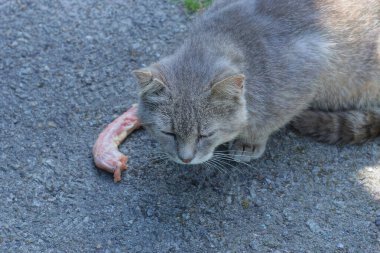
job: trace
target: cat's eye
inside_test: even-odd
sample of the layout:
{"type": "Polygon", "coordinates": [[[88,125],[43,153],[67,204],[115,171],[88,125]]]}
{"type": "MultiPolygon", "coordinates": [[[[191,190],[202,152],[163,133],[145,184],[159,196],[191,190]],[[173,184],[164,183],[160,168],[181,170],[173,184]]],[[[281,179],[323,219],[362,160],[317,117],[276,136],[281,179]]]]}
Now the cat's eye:
{"type": "Polygon", "coordinates": [[[171,132],[161,131],[162,133],[168,136],[174,137],[175,139],[176,135],[175,134],[171,132]]]}
{"type": "Polygon", "coordinates": [[[215,134],[216,132],[217,131],[213,131],[211,132],[210,132],[206,134],[201,134],[199,135],[199,139],[204,139],[209,138],[215,134]]]}

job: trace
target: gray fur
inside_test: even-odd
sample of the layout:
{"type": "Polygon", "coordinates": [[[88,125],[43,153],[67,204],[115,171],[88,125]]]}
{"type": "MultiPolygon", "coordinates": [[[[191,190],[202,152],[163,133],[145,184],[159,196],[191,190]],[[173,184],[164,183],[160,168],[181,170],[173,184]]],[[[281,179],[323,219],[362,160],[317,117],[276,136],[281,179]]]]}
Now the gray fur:
{"type": "Polygon", "coordinates": [[[222,0],[216,2],[197,20],[184,44],[173,54],[146,69],[135,71],[141,85],[141,90],[139,115],[143,124],[160,143],[173,160],[182,163],[180,159],[200,163],[210,159],[216,146],[231,141],[231,151],[242,160],[248,160],[259,157],[263,154],[268,137],[274,132],[308,109],[330,111],[353,110],[364,110],[380,104],[380,3],[376,0],[250,0],[230,1],[222,0]],[[211,132],[216,132],[211,137],[201,137],[211,132]],[[160,132],[174,133],[175,137],[160,132]],[[220,86],[225,79],[230,81],[220,86]]]}

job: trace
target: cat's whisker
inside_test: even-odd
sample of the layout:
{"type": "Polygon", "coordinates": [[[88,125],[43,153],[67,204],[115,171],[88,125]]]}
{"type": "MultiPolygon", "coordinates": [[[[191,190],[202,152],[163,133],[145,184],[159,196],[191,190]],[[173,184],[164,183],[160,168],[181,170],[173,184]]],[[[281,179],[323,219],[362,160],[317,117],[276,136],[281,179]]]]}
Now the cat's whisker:
{"type": "Polygon", "coordinates": [[[156,152],[155,152],[153,157],[149,158],[149,161],[152,163],[159,163],[160,165],[164,163],[164,162],[168,162],[169,158],[169,157],[166,153],[158,151],[156,152]]]}
{"type": "Polygon", "coordinates": [[[222,151],[214,151],[214,153],[225,154],[229,154],[234,151],[239,152],[245,152],[241,150],[229,149],[230,150],[222,151]]]}
{"type": "Polygon", "coordinates": [[[220,172],[223,173],[225,172],[217,165],[217,164],[212,161],[208,161],[208,165],[209,164],[211,168],[216,169],[220,172]]]}
{"type": "Polygon", "coordinates": [[[154,162],[161,160],[165,160],[167,158],[163,157],[152,157],[154,158],[150,158],[149,161],[154,162]]]}
{"type": "Polygon", "coordinates": [[[167,156],[167,153],[163,152],[159,150],[151,153],[155,155],[167,156]]]}
{"type": "Polygon", "coordinates": [[[214,166],[212,166],[208,163],[204,163],[206,169],[209,170],[213,170],[214,168],[214,166]]]}
{"type": "Polygon", "coordinates": [[[235,159],[234,156],[230,155],[222,154],[214,154],[214,158],[217,159],[222,160],[226,162],[232,162],[242,164],[247,166],[248,168],[249,166],[249,164],[245,162],[241,161],[235,159]]]}
{"type": "Polygon", "coordinates": [[[227,172],[221,167],[223,166],[219,165],[221,164],[215,163],[215,161],[211,160],[210,159],[207,163],[214,168],[215,168],[220,172],[224,174],[227,172]]]}
{"type": "Polygon", "coordinates": [[[218,164],[220,166],[224,168],[227,168],[227,170],[229,166],[230,167],[241,172],[239,168],[231,164],[227,161],[220,159],[212,159],[213,162],[218,164]]]}
{"type": "Polygon", "coordinates": [[[148,162],[155,164],[159,164],[160,165],[165,164],[163,163],[167,161],[167,159],[157,159],[155,160],[151,160],[148,162]]]}
{"type": "Polygon", "coordinates": [[[217,164],[222,167],[226,167],[224,166],[226,165],[230,166],[230,164],[228,164],[220,160],[214,159],[210,161],[214,162],[213,163],[217,164]]]}
{"type": "MultiPolygon", "coordinates": [[[[233,158],[233,156],[246,157],[251,158],[255,158],[255,156],[253,155],[237,154],[230,154],[233,158]]],[[[222,154],[226,154],[226,156],[229,152],[233,151],[232,152],[234,151],[239,152],[243,152],[240,150],[229,150],[228,153],[220,153],[222,154]]],[[[213,154],[217,154],[216,152],[213,154]]]]}
{"type": "Polygon", "coordinates": [[[254,155],[250,155],[238,154],[222,153],[219,153],[215,152],[214,155],[216,155],[226,157],[233,158],[237,156],[244,157],[254,157],[254,155]]]}
{"type": "Polygon", "coordinates": [[[212,169],[210,170],[214,169],[214,165],[213,167],[209,161],[208,161],[204,163],[203,164],[207,170],[212,169]]]}
{"type": "Polygon", "coordinates": [[[217,153],[218,152],[214,153],[214,157],[221,158],[225,159],[226,160],[237,162],[245,165],[249,167],[250,165],[248,163],[238,160],[235,159],[236,156],[241,157],[247,157],[252,159],[254,158],[253,156],[243,155],[233,155],[231,154],[217,153]]]}
{"type": "Polygon", "coordinates": [[[221,172],[219,168],[218,168],[214,165],[210,163],[207,163],[207,169],[211,170],[215,170],[216,169],[220,172],[221,172]]]}
{"type": "Polygon", "coordinates": [[[218,160],[217,159],[218,163],[226,165],[236,170],[241,174],[243,174],[241,170],[240,171],[240,167],[239,169],[238,167],[231,164],[223,160],[218,160]]]}
{"type": "Polygon", "coordinates": [[[232,156],[227,156],[223,154],[224,155],[218,154],[217,154],[213,156],[215,157],[215,158],[223,160],[230,162],[234,162],[245,165],[248,167],[249,167],[251,166],[247,163],[239,160],[234,159],[234,157],[232,156]]]}
{"type": "Polygon", "coordinates": [[[167,156],[167,154],[163,152],[153,152],[155,153],[151,153],[157,156],[167,156]]]}
{"type": "Polygon", "coordinates": [[[223,174],[227,174],[228,170],[226,170],[224,165],[221,163],[219,162],[221,161],[213,161],[214,163],[218,165],[220,169],[223,173],[223,174]]]}

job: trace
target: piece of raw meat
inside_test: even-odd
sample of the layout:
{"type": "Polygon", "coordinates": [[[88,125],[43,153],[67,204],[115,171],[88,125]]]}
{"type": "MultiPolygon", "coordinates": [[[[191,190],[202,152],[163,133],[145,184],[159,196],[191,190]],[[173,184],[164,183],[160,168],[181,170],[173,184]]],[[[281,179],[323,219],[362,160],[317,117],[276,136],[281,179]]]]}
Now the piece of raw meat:
{"type": "Polygon", "coordinates": [[[121,180],[121,171],[126,170],[127,166],[126,163],[129,158],[118,150],[118,147],[123,140],[132,132],[137,129],[141,126],[140,122],[137,116],[137,104],[134,104],[130,109],[117,118],[106,127],[100,134],[93,148],[93,153],[95,165],[99,168],[114,174],[114,181],[117,182],[121,180]]]}

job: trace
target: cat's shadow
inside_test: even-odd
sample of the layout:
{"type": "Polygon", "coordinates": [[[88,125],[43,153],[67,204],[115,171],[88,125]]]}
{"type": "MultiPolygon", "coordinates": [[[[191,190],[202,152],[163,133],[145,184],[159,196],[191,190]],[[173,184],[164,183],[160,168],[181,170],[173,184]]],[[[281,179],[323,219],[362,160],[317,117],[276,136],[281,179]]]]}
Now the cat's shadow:
{"type": "Polygon", "coordinates": [[[283,129],[272,137],[268,144],[267,150],[263,158],[250,162],[247,166],[236,163],[226,164],[222,170],[203,166],[183,166],[170,162],[149,160],[154,154],[158,146],[143,130],[131,137],[128,147],[122,146],[122,151],[130,155],[130,170],[125,176],[125,206],[134,211],[123,212],[123,219],[136,220],[140,230],[155,234],[174,233],[189,234],[202,245],[207,245],[213,240],[209,235],[218,231],[226,236],[222,239],[232,245],[241,235],[235,231],[246,231],[264,237],[270,236],[280,242],[284,232],[292,235],[294,230],[307,237],[313,237],[316,230],[326,228],[332,234],[337,235],[340,241],[349,245],[350,241],[346,242],[342,231],[353,233],[368,231],[375,233],[376,227],[373,222],[362,223],[364,219],[374,221],[376,207],[380,205],[376,189],[380,185],[374,181],[379,165],[379,142],[370,142],[360,146],[337,146],[320,144],[310,139],[297,136],[287,129],[283,129]],[[139,156],[141,149],[150,151],[139,156]]]}
{"type": "MultiPolygon", "coordinates": [[[[379,162],[377,142],[371,142],[358,146],[341,146],[321,144],[309,138],[300,137],[288,129],[284,129],[273,135],[268,143],[267,150],[262,158],[246,163],[241,163],[225,161],[213,166],[202,165],[190,166],[179,165],[163,159],[157,159],[155,152],[159,145],[142,131],[134,138],[141,139],[134,144],[142,147],[138,143],[149,143],[152,147],[149,153],[132,163],[132,172],[136,177],[140,177],[138,181],[143,180],[144,187],[148,185],[152,186],[151,192],[165,203],[165,196],[178,197],[177,202],[188,202],[187,197],[193,194],[198,196],[197,201],[202,201],[201,195],[210,196],[211,191],[213,198],[223,201],[226,196],[234,195],[238,199],[243,199],[245,193],[250,200],[249,194],[253,191],[252,187],[257,186],[266,189],[270,192],[282,191],[297,195],[297,190],[287,186],[297,185],[300,181],[318,188],[324,188],[323,192],[335,192],[335,187],[326,185],[330,181],[343,188],[348,187],[347,181],[357,186],[358,193],[362,191],[363,196],[367,194],[366,190],[354,183],[366,168],[376,166],[379,162]]],[[[139,150],[139,147],[130,147],[130,150],[139,150]]],[[[219,149],[226,152],[225,145],[219,149]]]]}

